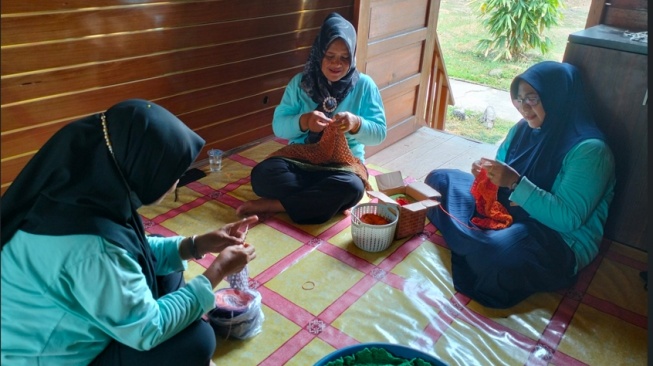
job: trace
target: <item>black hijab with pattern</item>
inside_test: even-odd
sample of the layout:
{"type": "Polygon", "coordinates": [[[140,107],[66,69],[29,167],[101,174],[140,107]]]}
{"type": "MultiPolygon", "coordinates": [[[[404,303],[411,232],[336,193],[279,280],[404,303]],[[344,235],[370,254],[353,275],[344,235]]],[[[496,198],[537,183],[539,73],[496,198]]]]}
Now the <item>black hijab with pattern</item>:
{"type": "Polygon", "coordinates": [[[359,80],[359,72],[356,68],[355,58],[356,44],[356,31],[352,24],[339,14],[331,13],[325,19],[320,31],[313,44],[302,75],[301,87],[317,105],[316,110],[323,112],[329,118],[333,117],[333,112],[340,103],[351,91],[359,80]],[[322,61],[328,48],[332,42],[339,38],[344,41],[351,57],[350,69],[345,76],[336,82],[330,83],[321,71],[322,61]]]}
{"type": "Polygon", "coordinates": [[[2,197],[1,208],[2,224],[2,247],[20,230],[34,234],[55,236],[81,234],[98,235],[127,250],[139,263],[154,297],[158,297],[154,268],[155,260],[145,236],[145,231],[137,209],[143,205],[154,203],[170,189],[196,158],[204,145],[204,140],[169,111],[149,101],[133,99],[118,103],[105,112],[92,115],[68,124],[52,136],[27,164],[2,197]],[[103,129],[102,116],[106,116],[106,130],[112,149],[108,148],[103,129]]]}

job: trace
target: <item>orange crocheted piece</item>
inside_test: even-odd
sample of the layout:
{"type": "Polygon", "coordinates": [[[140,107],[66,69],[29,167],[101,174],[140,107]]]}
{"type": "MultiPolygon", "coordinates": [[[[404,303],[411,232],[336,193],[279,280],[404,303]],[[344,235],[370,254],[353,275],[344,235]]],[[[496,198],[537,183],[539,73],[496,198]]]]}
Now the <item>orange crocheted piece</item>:
{"type": "Polygon", "coordinates": [[[507,210],[497,199],[498,186],[492,183],[488,177],[485,169],[481,169],[473,183],[471,188],[471,192],[476,201],[476,210],[481,216],[476,216],[471,219],[471,222],[478,226],[483,228],[496,230],[505,228],[511,225],[514,220],[507,210]]]}
{"type": "Polygon", "coordinates": [[[283,157],[310,164],[342,169],[352,171],[363,180],[367,191],[373,189],[369,184],[367,170],[361,161],[357,158],[353,156],[343,133],[339,131],[337,127],[333,126],[328,126],[318,142],[309,144],[292,144],[285,146],[271,154],[270,157],[276,156],[283,157]]]}

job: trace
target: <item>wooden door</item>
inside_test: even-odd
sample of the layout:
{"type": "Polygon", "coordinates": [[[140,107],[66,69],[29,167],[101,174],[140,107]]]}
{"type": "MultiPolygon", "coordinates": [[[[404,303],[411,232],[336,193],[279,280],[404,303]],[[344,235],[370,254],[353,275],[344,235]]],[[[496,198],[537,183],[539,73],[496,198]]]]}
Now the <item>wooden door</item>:
{"type": "Polygon", "coordinates": [[[422,126],[426,126],[425,111],[431,65],[437,38],[436,34],[437,16],[439,9],[440,0],[358,0],[354,7],[354,21],[358,31],[357,52],[357,66],[360,71],[371,76],[381,91],[387,118],[388,136],[380,146],[366,146],[366,156],[372,155],[415,131],[422,126]]]}

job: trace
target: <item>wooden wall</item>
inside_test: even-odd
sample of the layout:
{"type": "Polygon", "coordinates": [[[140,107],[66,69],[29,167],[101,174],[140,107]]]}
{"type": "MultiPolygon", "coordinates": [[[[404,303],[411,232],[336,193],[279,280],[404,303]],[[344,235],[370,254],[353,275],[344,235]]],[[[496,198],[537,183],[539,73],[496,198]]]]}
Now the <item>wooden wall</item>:
{"type": "Polygon", "coordinates": [[[601,24],[624,29],[633,32],[648,31],[648,0],[592,0],[590,7],[586,24],[586,28],[601,24]]]}
{"type": "Polygon", "coordinates": [[[293,75],[301,71],[323,19],[334,10],[353,22],[353,0],[238,0],[173,1],[139,0],[98,0],[38,1],[2,0],[1,5],[1,49],[2,53],[1,84],[1,187],[3,193],[24,165],[51,135],[65,124],[83,116],[101,111],[124,99],[141,98],[153,101],[169,109],[207,141],[205,148],[231,149],[272,134],[271,123],[273,109],[279,102],[286,84],[293,75]]]}

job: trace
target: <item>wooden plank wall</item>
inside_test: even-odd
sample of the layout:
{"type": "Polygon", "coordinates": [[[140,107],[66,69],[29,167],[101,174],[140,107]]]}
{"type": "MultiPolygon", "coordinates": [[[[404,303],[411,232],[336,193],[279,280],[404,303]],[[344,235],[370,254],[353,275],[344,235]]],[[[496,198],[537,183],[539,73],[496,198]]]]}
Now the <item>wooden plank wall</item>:
{"type": "Polygon", "coordinates": [[[649,0],[592,0],[590,7],[586,24],[586,28],[601,24],[623,29],[633,32],[648,31],[648,4],[649,0]]]}
{"type": "Polygon", "coordinates": [[[353,22],[353,0],[238,0],[173,1],[139,0],[69,0],[65,2],[2,0],[1,5],[1,42],[2,60],[0,93],[1,103],[1,187],[3,193],[26,163],[51,135],[65,124],[83,116],[101,111],[124,99],[141,98],[153,101],[172,111],[207,141],[205,148],[231,149],[272,134],[271,120],[274,107],[279,103],[285,86],[292,76],[302,70],[312,43],[324,18],[334,10],[353,22]]]}

